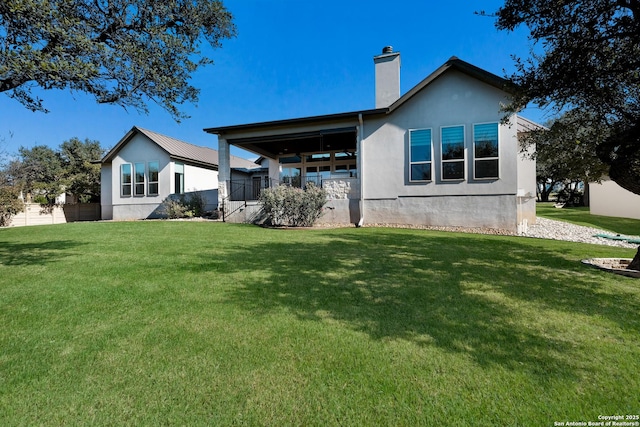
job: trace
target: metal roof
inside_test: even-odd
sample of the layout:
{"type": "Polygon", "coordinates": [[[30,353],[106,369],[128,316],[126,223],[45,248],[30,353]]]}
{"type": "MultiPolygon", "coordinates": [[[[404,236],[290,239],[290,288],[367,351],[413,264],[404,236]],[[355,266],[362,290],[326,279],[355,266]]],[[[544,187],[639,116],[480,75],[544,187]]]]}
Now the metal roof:
{"type": "MultiPolygon", "coordinates": [[[[135,126],[105,155],[101,162],[104,163],[110,163],[123,146],[125,146],[137,133],[142,134],[165,151],[172,159],[177,160],[211,169],[217,169],[219,164],[219,155],[218,151],[207,147],[198,146],[146,129],[135,126]]],[[[231,155],[230,160],[231,168],[245,168],[250,169],[260,167],[252,161],[231,155]]]]}

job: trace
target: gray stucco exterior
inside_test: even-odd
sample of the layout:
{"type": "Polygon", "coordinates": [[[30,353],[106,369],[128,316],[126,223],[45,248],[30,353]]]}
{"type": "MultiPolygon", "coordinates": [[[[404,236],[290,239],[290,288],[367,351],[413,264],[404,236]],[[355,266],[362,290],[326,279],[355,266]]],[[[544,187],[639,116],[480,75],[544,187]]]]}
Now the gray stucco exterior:
{"type": "MultiPolygon", "coordinates": [[[[332,156],[344,149],[353,150],[357,159],[357,174],[346,179],[336,174],[326,178],[322,185],[329,191],[330,199],[321,222],[334,223],[485,227],[512,231],[535,222],[535,162],[519,153],[518,132],[524,130],[519,117],[514,115],[504,124],[500,106],[509,100],[502,79],[454,57],[418,85],[388,106],[360,112],[206,129],[210,133],[218,135],[220,151],[227,150],[230,143],[271,158],[270,176],[276,175],[282,167],[280,159],[296,151],[301,159],[310,156],[308,140],[317,135],[317,140],[325,142],[324,150],[332,156]],[[489,179],[475,179],[474,130],[485,123],[497,127],[498,151],[498,175],[489,179]],[[412,180],[410,176],[411,160],[411,134],[412,130],[428,130],[431,136],[431,176],[429,180],[412,180]],[[464,131],[464,147],[460,176],[456,179],[444,179],[443,130],[453,126],[464,131]],[[340,149],[326,143],[328,135],[342,135],[332,141],[343,143],[340,149]]],[[[396,78],[387,76],[395,87],[396,78]]],[[[306,167],[303,159],[300,169],[304,172],[306,167]]],[[[379,92],[381,83],[377,79],[376,87],[379,92]]],[[[386,56],[397,61],[399,70],[399,58],[386,56]]],[[[390,71],[385,67],[384,76],[390,71]]]]}

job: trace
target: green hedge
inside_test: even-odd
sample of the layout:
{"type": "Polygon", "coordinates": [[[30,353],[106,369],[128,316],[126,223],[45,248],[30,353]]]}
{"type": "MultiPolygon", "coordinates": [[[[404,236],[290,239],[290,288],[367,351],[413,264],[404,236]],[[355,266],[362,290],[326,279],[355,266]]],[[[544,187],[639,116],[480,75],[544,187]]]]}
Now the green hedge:
{"type": "Polygon", "coordinates": [[[260,201],[268,221],[275,226],[289,226],[310,227],[319,219],[322,214],[322,209],[327,200],[327,194],[325,190],[316,186],[312,183],[308,183],[305,190],[299,188],[283,185],[263,190],[260,196],[260,201]]]}

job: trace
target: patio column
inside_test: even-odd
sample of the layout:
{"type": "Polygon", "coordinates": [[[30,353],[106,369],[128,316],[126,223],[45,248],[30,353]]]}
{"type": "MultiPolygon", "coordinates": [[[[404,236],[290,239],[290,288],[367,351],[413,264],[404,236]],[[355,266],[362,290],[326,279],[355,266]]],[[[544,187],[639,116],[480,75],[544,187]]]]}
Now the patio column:
{"type": "Polygon", "coordinates": [[[218,177],[219,186],[218,187],[218,204],[219,208],[223,207],[223,202],[227,197],[231,178],[230,155],[230,146],[227,140],[218,135],[218,177]]]}
{"type": "Polygon", "coordinates": [[[280,165],[278,160],[269,158],[268,160],[269,176],[270,186],[275,186],[279,184],[280,176],[280,165]]]}

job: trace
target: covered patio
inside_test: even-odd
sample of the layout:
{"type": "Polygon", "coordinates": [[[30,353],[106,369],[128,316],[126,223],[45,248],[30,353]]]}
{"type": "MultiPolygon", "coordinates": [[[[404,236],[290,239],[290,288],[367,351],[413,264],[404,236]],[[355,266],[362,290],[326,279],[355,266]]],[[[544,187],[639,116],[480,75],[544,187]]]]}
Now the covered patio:
{"type": "Polygon", "coordinates": [[[311,183],[326,189],[329,196],[331,214],[343,217],[340,221],[358,222],[361,187],[361,145],[363,114],[381,113],[379,109],[365,112],[346,113],[334,115],[204,129],[206,133],[218,135],[219,163],[219,204],[223,207],[228,200],[233,184],[230,179],[229,148],[233,145],[261,156],[261,164],[269,170],[267,182],[268,186],[279,185],[289,185],[304,188],[311,183]]]}

